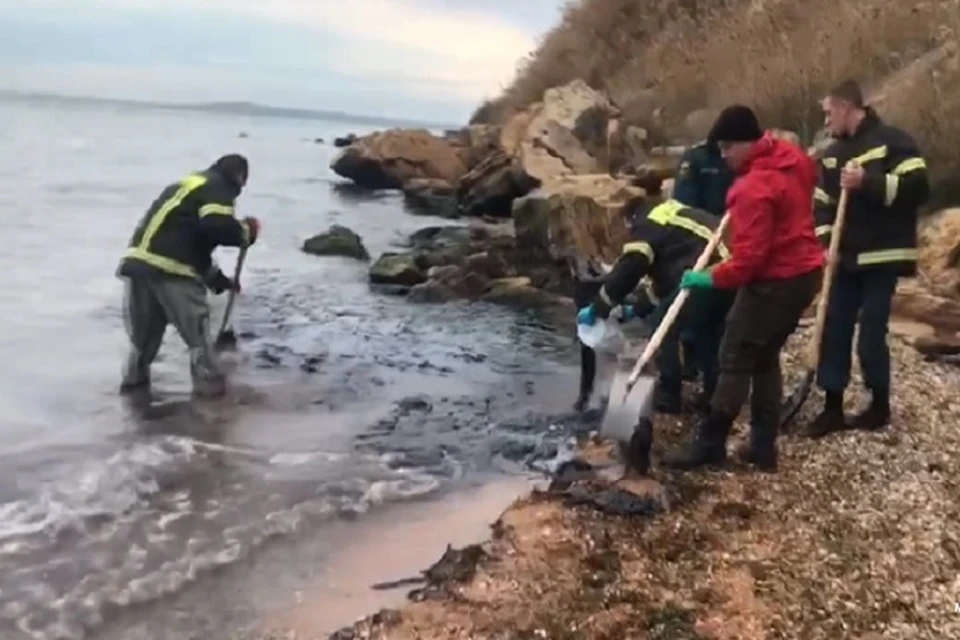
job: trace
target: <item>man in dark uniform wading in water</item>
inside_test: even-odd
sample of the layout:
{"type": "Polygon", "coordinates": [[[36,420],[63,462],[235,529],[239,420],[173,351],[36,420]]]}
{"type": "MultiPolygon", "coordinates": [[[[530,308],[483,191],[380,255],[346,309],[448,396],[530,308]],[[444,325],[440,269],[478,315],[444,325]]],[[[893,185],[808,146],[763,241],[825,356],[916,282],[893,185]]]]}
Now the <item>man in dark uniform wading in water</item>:
{"type": "Polygon", "coordinates": [[[248,217],[238,221],[234,214],[235,201],[248,180],[248,162],[243,156],[234,154],[221,157],[205,171],[192,174],[165,188],[149,208],[135,229],[116,274],[125,281],[124,320],[131,347],[124,367],[121,388],[124,393],[150,387],[150,365],[158,354],[168,322],[172,323],[189,349],[191,377],[195,396],[219,397],[225,393],[225,381],[212,351],[209,333],[209,310],[205,288],[218,293],[228,290],[240,291],[240,285],[224,274],[213,261],[212,254],[217,246],[248,247],[256,241],[260,226],[256,218],[248,217]]]}

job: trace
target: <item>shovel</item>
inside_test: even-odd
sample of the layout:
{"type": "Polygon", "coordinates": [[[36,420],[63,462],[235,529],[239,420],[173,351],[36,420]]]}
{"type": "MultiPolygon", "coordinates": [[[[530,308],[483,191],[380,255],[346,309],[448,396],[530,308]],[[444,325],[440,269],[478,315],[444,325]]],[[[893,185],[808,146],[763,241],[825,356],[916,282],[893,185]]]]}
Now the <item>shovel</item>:
{"type": "Polygon", "coordinates": [[[845,188],[841,192],[836,215],[831,231],[831,240],[819,298],[816,313],[813,338],[809,344],[807,357],[808,368],[798,386],[785,401],[781,411],[782,415],[781,426],[786,427],[797,414],[810,394],[819,362],[827,308],[838,261],[839,250],[848,201],[848,192],[845,188]]]}
{"type": "MultiPolygon", "coordinates": [[[[622,446],[629,446],[635,428],[641,419],[649,417],[652,413],[654,392],[656,381],[653,376],[641,374],[660,346],[667,333],[671,328],[690,294],[689,290],[683,289],[677,294],[629,375],[623,370],[616,373],[613,380],[608,404],[601,427],[601,434],[617,442],[622,446]]],[[[702,270],[707,266],[713,253],[719,244],[729,220],[729,214],[725,214],[715,232],[695,264],[692,270],[702,270]]]]}
{"type": "MultiPolygon", "coordinates": [[[[230,318],[237,294],[235,290],[231,289],[228,294],[227,304],[222,319],[220,327],[217,333],[217,337],[214,344],[215,348],[220,349],[226,348],[236,343],[236,338],[233,332],[227,332],[226,329],[229,325],[230,318]]],[[[234,282],[238,284],[247,252],[247,247],[242,247],[240,250],[234,273],[234,282]]]]}

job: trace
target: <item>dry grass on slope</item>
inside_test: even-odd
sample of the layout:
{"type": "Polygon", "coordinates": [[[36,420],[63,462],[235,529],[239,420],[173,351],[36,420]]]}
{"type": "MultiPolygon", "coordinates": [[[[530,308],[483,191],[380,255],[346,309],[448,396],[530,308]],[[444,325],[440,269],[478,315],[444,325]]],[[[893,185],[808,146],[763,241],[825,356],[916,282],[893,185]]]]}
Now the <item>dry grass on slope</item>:
{"type": "Polygon", "coordinates": [[[960,131],[960,78],[954,44],[960,36],[960,0],[923,0],[913,3],[867,0],[840,3],[819,0],[584,0],[567,5],[561,24],[548,33],[535,53],[523,63],[514,81],[500,98],[479,108],[474,121],[495,121],[540,99],[545,89],[580,78],[611,95],[629,121],[656,129],[662,127],[675,130],[689,112],[739,101],[752,105],[767,124],[796,130],[808,141],[822,121],[818,100],[831,85],[848,76],[885,95],[883,116],[917,134],[940,177],[954,174],[959,167],[949,146],[960,131]],[[897,75],[900,91],[884,91],[885,80],[897,75]],[[932,55],[938,58],[935,65],[917,63],[932,55]]]}

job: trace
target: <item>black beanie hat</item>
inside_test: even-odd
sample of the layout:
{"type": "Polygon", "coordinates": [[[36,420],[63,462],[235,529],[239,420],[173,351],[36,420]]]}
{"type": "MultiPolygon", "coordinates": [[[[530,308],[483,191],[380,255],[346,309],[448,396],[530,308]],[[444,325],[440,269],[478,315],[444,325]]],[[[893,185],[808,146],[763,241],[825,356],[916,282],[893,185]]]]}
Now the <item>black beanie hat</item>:
{"type": "Polygon", "coordinates": [[[707,139],[714,144],[721,142],[750,142],[758,140],[763,136],[763,132],[753,111],[749,107],[742,105],[731,105],[722,111],[713,125],[707,139]]]}

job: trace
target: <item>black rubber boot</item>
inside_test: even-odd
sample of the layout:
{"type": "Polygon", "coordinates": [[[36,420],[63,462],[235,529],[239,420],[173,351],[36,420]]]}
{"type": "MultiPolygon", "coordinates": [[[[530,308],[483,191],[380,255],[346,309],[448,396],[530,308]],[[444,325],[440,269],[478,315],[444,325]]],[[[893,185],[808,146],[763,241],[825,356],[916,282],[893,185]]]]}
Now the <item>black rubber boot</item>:
{"type": "Polygon", "coordinates": [[[662,384],[657,384],[654,393],[654,407],[656,412],[664,414],[677,415],[682,413],[682,397],[679,389],[675,390],[668,387],[662,384]]]}
{"type": "Polygon", "coordinates": [[[776,438],[778,425],[774,424],[770,427],[756,422],[751,425],[749,440],[737,448],[735,454],[739,462],[755,467],[761,471],[772,473],[776,471],[778,466],[778,458],[776,444],[776,438]]]}
{"type": "Polygon", "coordinates": [[[822,438],[832,433],[844,430],[846,428],[845,419],[843,411],[843,395],[827,391],[824,406],[821,412],[807,430],[806,434],[808,438],[817,439],[822,438]]]}
{"type": "Polygon", "coordinates": [[[653,425],[649,419],[641,419],[636,427],[629,443],[620,443],[620,453],[623,461],[629,472],[641,475],[647,475],[650,467],[650,454],[653,438],[653,425]]]}
{"type": "Polygon", "coordinates": [[[870,431],[877,431],[882,429],[889,425],[891,416],[889,401],[889,394],[885,392],[874,392],[872,398],[870,405],[863,411],[852,418],[849,425],[851,429],[870,431]]]}
{"type": "Polygon", "coordinates": [[[664,465],[677,470],[690,470],[710,466],[722,466],[726,460],[726,441],[733,421],[728,417],[712,412],[708,417],[698,424],[696,435],[692,441],[679,450],[667,454],[664,459],[664,465]]]}

